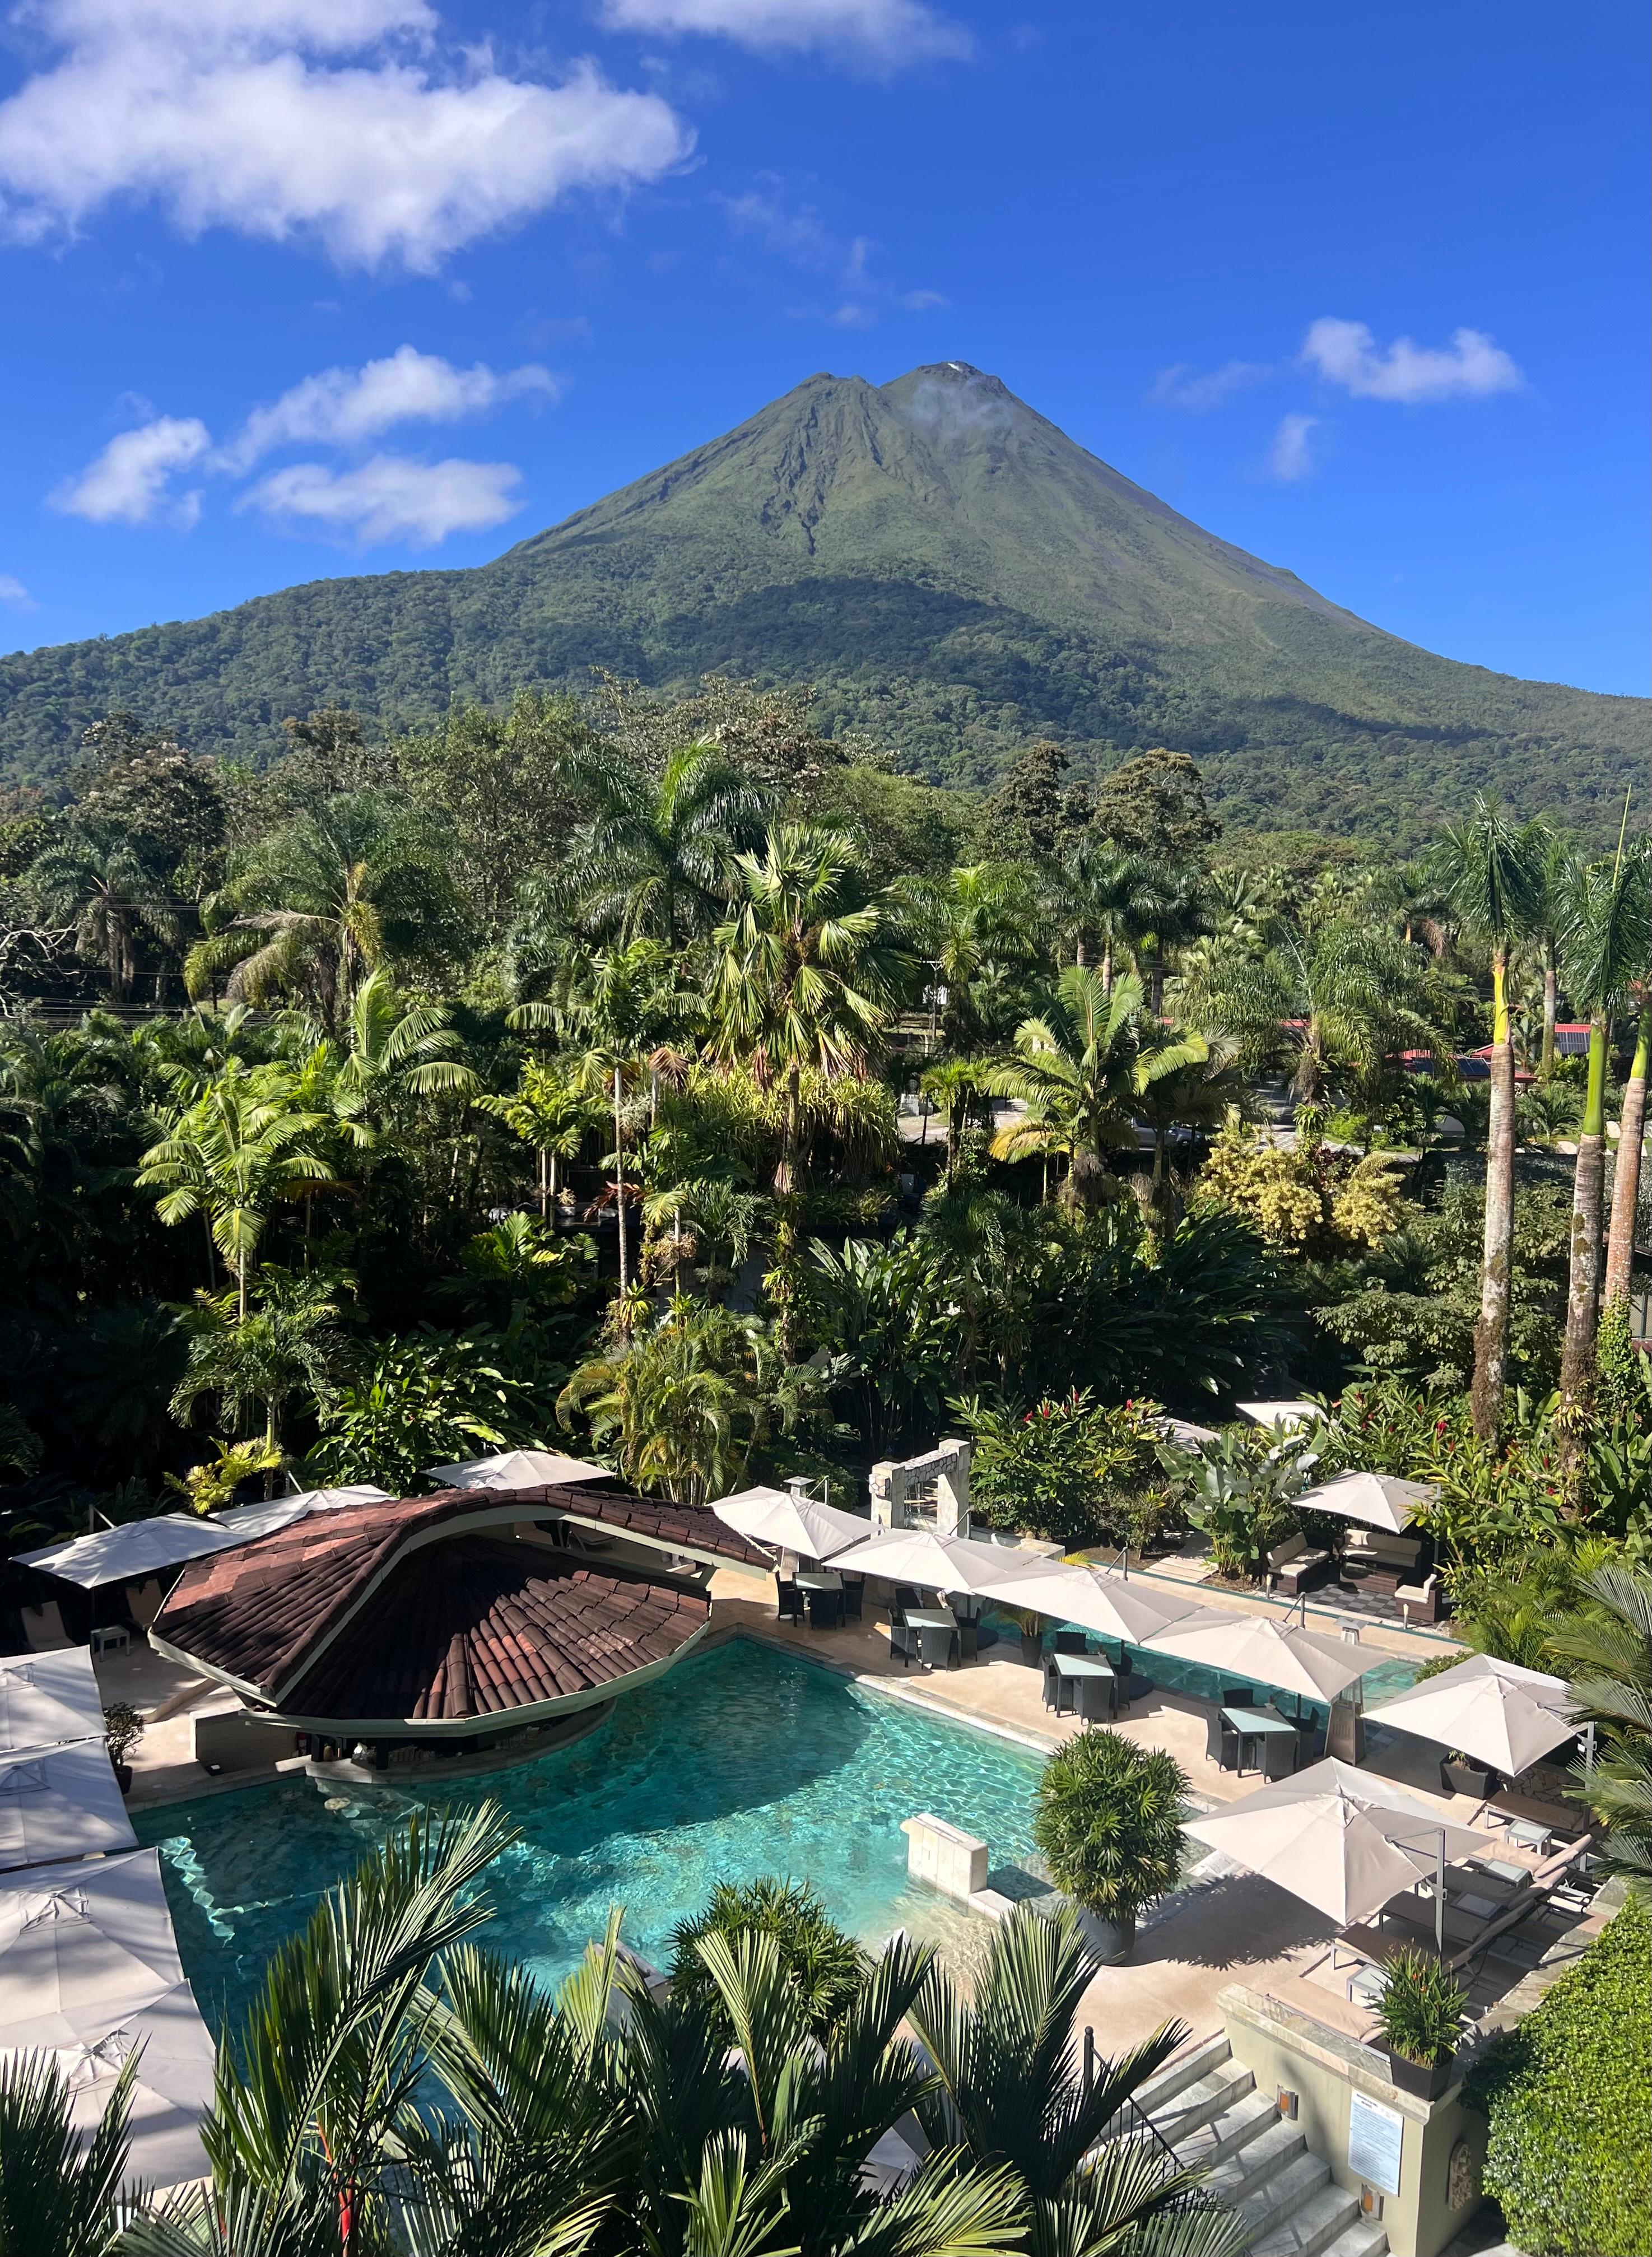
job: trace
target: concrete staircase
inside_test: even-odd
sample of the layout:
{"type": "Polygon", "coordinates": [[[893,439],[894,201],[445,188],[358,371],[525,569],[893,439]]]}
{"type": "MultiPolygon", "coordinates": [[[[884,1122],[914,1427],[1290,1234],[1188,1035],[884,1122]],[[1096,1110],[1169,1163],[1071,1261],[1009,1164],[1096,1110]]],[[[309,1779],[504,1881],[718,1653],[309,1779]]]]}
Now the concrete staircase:
{"type": "Polygon", "coordinates": [[[1236,2210],[1245,2225],[1247,2257],[1385,2257],[1388,2240],[1382,2226],[1361,2218],[1356,2196],[1333,2183],[1329,2164],[1309,2153],[1301,2127],[1280,2117],[1272,2099],[1256,2091],[1251,2073],[1233,2061],[1226,2036],[1220,2034],[1181,2054],[1137,2096],[1138,2105],[1184,2164],[1206,2170],[1205,2190],[1236,2210]]]}

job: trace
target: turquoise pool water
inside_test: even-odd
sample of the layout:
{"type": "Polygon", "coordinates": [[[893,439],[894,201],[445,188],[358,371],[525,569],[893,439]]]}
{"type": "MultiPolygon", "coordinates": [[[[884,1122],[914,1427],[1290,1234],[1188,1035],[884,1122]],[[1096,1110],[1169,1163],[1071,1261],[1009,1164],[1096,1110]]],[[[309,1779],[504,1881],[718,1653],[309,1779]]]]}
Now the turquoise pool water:
{"type": "Polygon", "coordinates": [[[132,1815],[140,1843],[158,1845],[185,1967],[209,2020],[238,2020],[274,1947],[305,1921],[318,1898],[408,1813],[428,1803],[465,1808],[491,1797],[523,1832],[491,1878],[497,1915],[483,1940],[528,1963],[549,1982],[570,1971],[615,1902],[626,1907],[624,1938],[651,1960],[667,1962],[674,1925],[703,1905],[714,1881],[779,1873],[813,1881],[835,1920],[871,1942],[923,1912],[906,1894],[904,1818],[927,1809],[988,1841],[995,1864],[1026,1856],[1039,1758],[990,1734],[943,1721],[816,1666],[741,1639],[688,1661],[656,1685],[621,1698],[603,1726],[573,1745],[470,1782],[357,1787],[295,1778],[132,1815]]]}

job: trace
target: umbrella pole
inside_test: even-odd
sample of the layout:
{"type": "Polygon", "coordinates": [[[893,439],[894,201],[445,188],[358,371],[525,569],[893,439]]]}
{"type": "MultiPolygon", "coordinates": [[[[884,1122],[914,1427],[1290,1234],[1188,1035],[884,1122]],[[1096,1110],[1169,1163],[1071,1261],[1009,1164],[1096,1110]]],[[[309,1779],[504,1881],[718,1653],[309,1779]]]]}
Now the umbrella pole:
{"type": "Polygon", "coordinates": [[[1436,1954],[1443,1961],[1444,1954],[1445,1871],[1445,1836],[1443,1828],[1438,1836],[1436,1883],[1436,1954]]]}

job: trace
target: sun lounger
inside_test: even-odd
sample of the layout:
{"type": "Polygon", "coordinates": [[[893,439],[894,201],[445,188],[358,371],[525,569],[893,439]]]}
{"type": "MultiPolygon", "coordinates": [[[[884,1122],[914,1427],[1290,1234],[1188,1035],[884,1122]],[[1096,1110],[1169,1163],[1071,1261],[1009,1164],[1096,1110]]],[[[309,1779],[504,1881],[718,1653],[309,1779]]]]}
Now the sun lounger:
{"type": "Polygon", "coordinates": [[[69,1647],[73,1643],[66,1632],[58,1601],[48,1599],[38,1609],[25,1606],[20,1610],[24,1633],[31,1650],[37,1652],[58,1651],[69,1647]]]}

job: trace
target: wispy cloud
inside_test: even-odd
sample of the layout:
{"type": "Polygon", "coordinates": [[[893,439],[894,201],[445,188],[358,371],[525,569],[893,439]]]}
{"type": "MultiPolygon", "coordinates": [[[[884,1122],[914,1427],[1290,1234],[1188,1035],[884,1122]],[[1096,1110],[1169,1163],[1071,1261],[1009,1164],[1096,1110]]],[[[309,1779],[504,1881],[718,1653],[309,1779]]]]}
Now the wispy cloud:
{"type": "Polygon", "coordinates": [[[1151,403],[1195,414],[1209,413],[1237,393],[1264,382],[1274,373],[1272,364],[1231,359],[1218,369],[1202,375],[1189,364],[1176,364],[1161,371],[1147,397],[1151,403]]]}
{"type": "Polygon", "coordinates": [[[932,289],[900,290],[882,279],[874,269],[880,245],[866,234],[846,238],[826,223],[817,206],[794,191],[776,174],[765,173],[742,195],[720,199],[731,225],[800,270],[826,278],[834,302],[805,304],[786,308],[792,319],[825,321],[839,328],[868,329],[876,325],[882,310],[891,308],[918,315],[947,307],[945,295],[932,289]]]}
{"type": "Polygon", "coordinates": [[[1301,360],[1326,380],[1347,390],[1353,396],[1410,405],[1457,399],[1478,399],[1521,388],[1524,379],[1515,362],[1485,333],[1468,328],[1457,328],[1445,348],[1422,348],[1404,336],[1382,350],[1366,323],[1324,316],[1310,324],[1304,341],[1301,360]]]}
{"type": "Polygon", "coordinates": [[[564,386],[549,371],[535,363],[500,373],[480,362],[466,370],[405,343],[394,354],[356,369],[333,368],[305,379],[269,406],[254,410],[221,457],[223,468],[241,472],[281,444],[318,442],[349,446],[377,437],[397,424],[412,421],[450,423],[487,413],[509,401],[527,397],[555,403],[564,386]]]}
{"type": "Polygon", "coordinates": [[[1297,483],[1312,475],[1318,466],[1314,435],[1320,428],[1320,418],[1295,412],[1287,414],[1277,427],[1268,452],[1267,467],[1269,474],[1278,481],[1297,483]]]}
{"type": "Polygon", "coordinates": [[[28,11],[31,31],[59,51],[0,106],[0,227],[22,242],[70,238],[110,203],[129,199],[154,202],[187,237],[216,225],[265,240],[317,242],[340,265],[433,271],[456,248],[526,220],[577,190],[621,188],[657,179],[689,154],[694,136],[658,95],[615,89],[588,63],[553,85],[500,74],[484,48],[442,47],[438,18],[426,0],[40,0],[28,11]]]}
{"type": "Polygon", "coordinates": [[[968,60],[975,48],[970,31],[918,0],[604,0],[603,18],[612,28],[679,35],[720,35],[757,52],[826,53],[883,74],[930,60],[968,60]]]}
{"type": "Polygon", "coordinates": [[[37,608],[34,600],[23,583],[12,576],[0,574],[0,603],[12,609],[27,610],[37,608]]]}
{"type": "Polygon", "coordinates": [[[433,463],[384,453],[353,469],[339,472],[316,462],[298,464],[275,471],[238,499],[237,509],[255,509],[279,521],[362,548],[394,542],[419,549],[435,546],[455,532],[484,530],[504,521],[522,506],[515,490],[521,474],[513,464],[454,458],[433,463]]]}
{"type": "Polygon", "coordinates": [[[201,509],[199,491],[174,497],[171,484],[178,472],[199,464],[209,452],[211,439],[205,425],[197,419],[161,416],[113,438],[78,477],[63,480],[47,498],[54,509],[99,524],[119,522],[138,526],[164,514],[184,527],[194,523],[201,509]]]}

